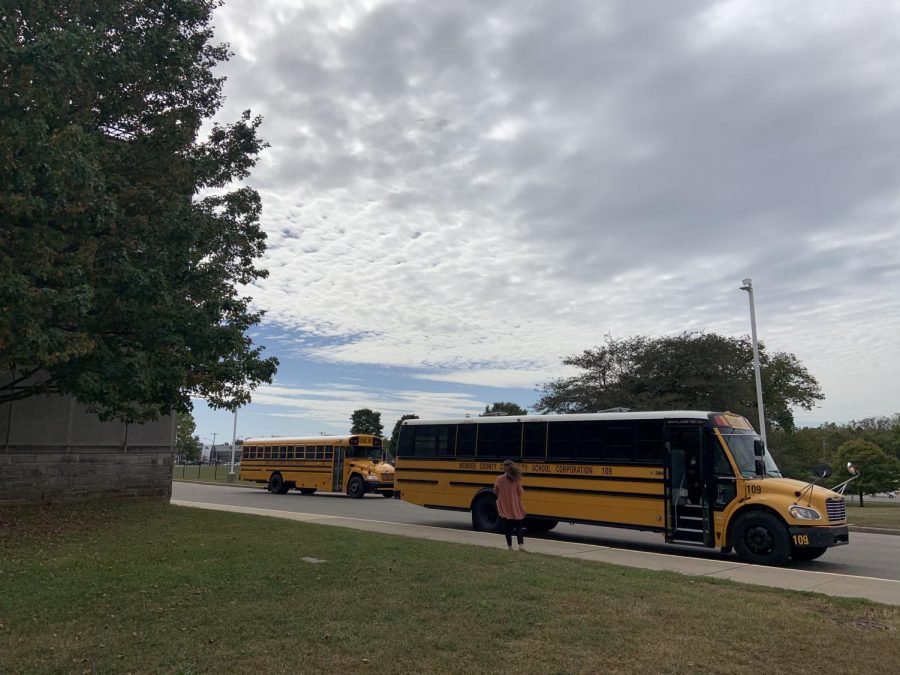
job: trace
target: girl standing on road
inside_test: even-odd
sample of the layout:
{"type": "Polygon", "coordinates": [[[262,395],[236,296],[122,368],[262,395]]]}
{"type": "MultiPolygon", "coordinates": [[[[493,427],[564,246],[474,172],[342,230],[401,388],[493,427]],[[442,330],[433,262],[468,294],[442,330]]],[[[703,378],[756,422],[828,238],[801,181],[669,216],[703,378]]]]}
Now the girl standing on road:
{"type": "Polygon", "coordinates": [[[498,512],[504,523],[506,540],[509,550],[513,552],[512,539],[512,533],[515,528],[519,552],[527,552],[524,547],[523,522],[526,515],[522,499],[523,490],[520,467],[511,460],[504,460],[503,465],[504,474],[497,478],[494,485],[494,491],[497,497],[497,504],[498,512]]]}

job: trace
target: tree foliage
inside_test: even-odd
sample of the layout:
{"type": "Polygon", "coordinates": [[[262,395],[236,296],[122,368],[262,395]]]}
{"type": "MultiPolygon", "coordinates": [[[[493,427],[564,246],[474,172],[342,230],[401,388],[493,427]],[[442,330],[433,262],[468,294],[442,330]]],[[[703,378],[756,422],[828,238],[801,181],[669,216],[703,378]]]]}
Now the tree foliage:
{"type": "Polygon", "coordinates": [[[526,409],[513,402],[495,402],[485,407],[484,415],[487,415],[499,413],[504,413],[510,416],[518,416],[527,415],[528,413],[526,409]]]}
{"type": "Polygon", "coordinates": [[[176,454],[182,463],[197,461],[200,457],[202,448],[199,436],[195,435],[196,427],[192,414],[189,412],[178,412],[176,416],[176,454]]]}
{"type": "Polygon", "coordinates": [[[206,139],[199,139],[200,126],[221,107],[223,81],[212,69],[229,56],[227,46],[212,43],[211,15],[218,0],[162,0],[80,3],[35,0],[25,3],[5,3],[0,11],[0,315],[0,361],[12,374],[0,390],[0,403],[46,393],[68,393],[105,416],[137,421],[190,407],[190,396],[203,396],[212,406],[231,408],[247,402],[254,386],[272,379],[278,361],[263,357],[246,333],[262,317],[236,289],[266,274],[255,262],[265,249],[265,235],[258,224],[262,205],[257,191],[234,184],[247,177],[264,145],[256,134],[261,121],[246,112],[231,125],[213,125],[206,139]]]}
{"type": "MultiPolygon", "coordinates": [[[[757,413],[751,339],[747,337],[734,338],[711,333],[684,333],[674,336],[653,337],[635,336],[619,340],[607,335],[605,344],[564,359],[563,364],[582,370],[576,376],[549,381],[541,389],[541,397],[535,406],[536,411],[563,413],[592,412],[622,406],[638,410],[673,409],[729,410],[753,420],[757,420],[757,413]]],[[[769,353],[761,343],[759,347],[766,420],[779,428],[790,430],[794,428],[793,407],[811,409],[823,396],[816,380],[793,354],[781,352],[769,353]]]]}
{"type": "Polygon", "coordinates": [[[383,426],[381,422],[381,413],[367,408],[355,410],[351,416],[351,434],[371,434],[379,437],[383,435],[383,426]]]}
{"type": "Polygon", "coordinates": [[[392,431],[391,436],[388,442],[387,447],[388,452],[393,456],[395,456],[397,452],[399,434],[402,422],[411,419],[419,419],[419,416],[415,414],[404,414],[396,421],[392,431]]]}
{"type": "Polygon", "coordinates": [[[771,430],[768,438],[770,449],[783,473],[791,477],[808,480],[811,476],[810,468],[819,463],[826,463],[836,466],[839,462],[836,456],[838,448],[848,441],[858,440],[867,441],[881,448],[890,456],[900,461],[900,413],[892,416],[873,417],[851,421],[845,424],[825,423],[817,427],[800,428],[792,432],[777,429],[771,430]]]}
{"type": "Polygon", "coordinates": [[[838,480],[845,480],[851,476],[846,465],[851,462],[859,473],[859,477],[851,485],[852,489],[858,494],[861,507],[864,503],[862,495],[896,490],[900,485],[900,462],[873,443],[859,439],[854,439],[846,442],[837,449],[836,456],[837,465],[835,475],[838,480]]]}

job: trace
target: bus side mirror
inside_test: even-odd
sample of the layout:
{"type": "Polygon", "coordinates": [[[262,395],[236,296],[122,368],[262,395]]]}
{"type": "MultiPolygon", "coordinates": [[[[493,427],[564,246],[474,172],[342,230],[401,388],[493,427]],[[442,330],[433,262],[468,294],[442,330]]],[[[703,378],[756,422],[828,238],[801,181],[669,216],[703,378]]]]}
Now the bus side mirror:
{"type": "Polygon", "coordinates": [[[754,454],[756,458],[763,458],[765,453],[765,447],[761,439],[756,439],[754,442],[754,454]]]}
{"type": "Polygon", "coordinates": [[[827,464],[823,463],[820,463],[811,468],[814,475],[821,479],[827,478],[832,475],[833,472],[831,467],[827,464]]]}
{"type": "Polygon", "coordinates": [[[766,471],[764,458],[765,452],[765,447],[761,439],[756,439],[753,446],[755,459],[755,468],[757,475],[763,476],[766,475],[766,471]]]}

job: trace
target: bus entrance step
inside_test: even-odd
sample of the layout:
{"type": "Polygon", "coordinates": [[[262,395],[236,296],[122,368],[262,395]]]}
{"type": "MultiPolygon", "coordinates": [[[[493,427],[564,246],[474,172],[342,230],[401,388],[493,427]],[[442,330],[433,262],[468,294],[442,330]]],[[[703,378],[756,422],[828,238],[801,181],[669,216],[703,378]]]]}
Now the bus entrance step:
{"type": "Polygon", "coordinates": [[[686,539],[676,537],[668,540],[668,543],[671,543],[680,545],[701,546],[705,546],[705,544],[702,540],[698,540],[686,539]]]}
{"type": "Polygon", "coordinates": [[[703,543],[704,535],[703,530],[695,530],[684,528],[680,528],[672,534],[672,541],[695,543],[703,543]]]}

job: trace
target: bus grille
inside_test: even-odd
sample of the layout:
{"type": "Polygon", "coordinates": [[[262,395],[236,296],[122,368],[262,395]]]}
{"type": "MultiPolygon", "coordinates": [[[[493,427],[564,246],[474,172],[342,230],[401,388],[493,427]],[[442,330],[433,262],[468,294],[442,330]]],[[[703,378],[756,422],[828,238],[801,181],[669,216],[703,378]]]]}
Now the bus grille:
{"type": "Polygon", "coordinates": [[[394,479],[394,474],[392,473],[387,473],[387,472],[381,474],[381,479],[384,481],[393,481],[394,479]]]}
{"type": "Polygon", "coordinates": [[[846,519],[846,505],[844,499],[840,498],[841,499],[830,499],[826,501],[826,507],[829,521],[841,521],[846,519]]]}

